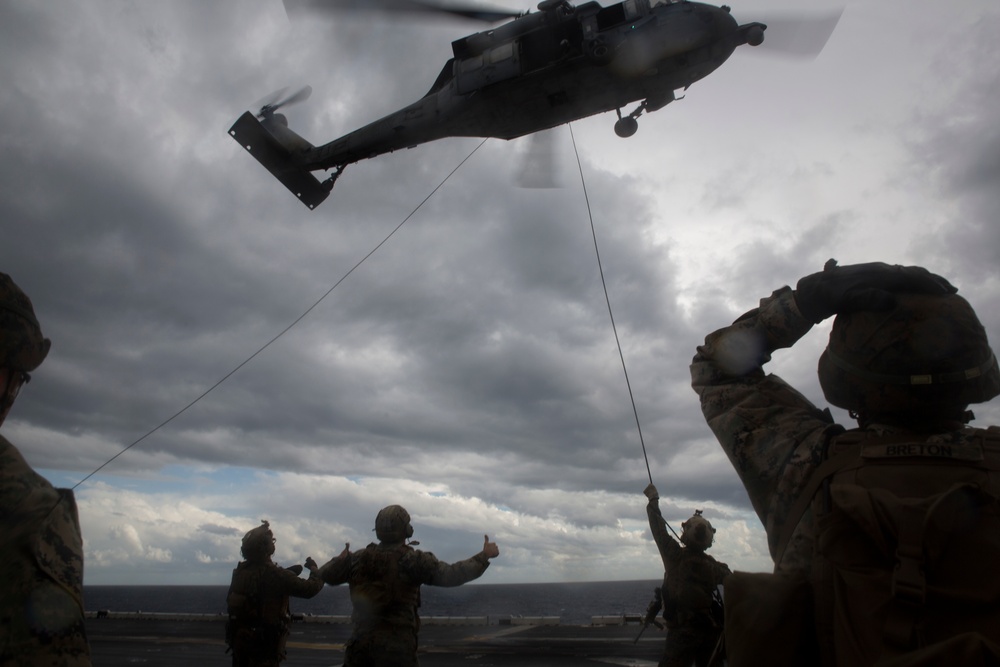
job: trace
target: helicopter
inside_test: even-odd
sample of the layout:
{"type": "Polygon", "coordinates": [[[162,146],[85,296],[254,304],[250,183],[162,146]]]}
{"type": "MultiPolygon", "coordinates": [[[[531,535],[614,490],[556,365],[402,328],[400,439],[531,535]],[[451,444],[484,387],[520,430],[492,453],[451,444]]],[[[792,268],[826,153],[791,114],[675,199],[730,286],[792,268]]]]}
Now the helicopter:
{"type": "MultiPolygon", "coordinates": [[[[280,92],[256,112],[247,111],[230,127],[229,134],[311,210],[325,200],[348,164],[448,137],[489,137],[510,140],[604,112],[616,111],[615,134],[626,139],[636,133],[640,116],[663,108],[678,99],[676,90],[685,90],[720,67],[740,45],[762,45],[767,24],[759,22],[736,23],[730,8],[686,0],[626,0],[604,7],[594,0],[575,6],[566,0],[540,0],[535,13],[514,14],[480,8],[448,7],[420,4],[420,0],[392,0],[394,8],[406,3],[419,10],[437,10],[492,22],[511,17],[505,24],[452,41],[452,54],[425,95],[413,103],[324,145],[315,146],[289,128],[281,107],[306,99],[312,91],[308,86],[280,101],[280,92]],[[322,182],[313,173],[333,170],[322,182]],[[638,103],[631,111],[622,112],[631,103],[638,103]]],[[[289,16],[304,5],[322,8],[325,0],[284,0],[289,16]]],[[[820,49],[834,28],[828,22],[816,44],[820,49]]]]}

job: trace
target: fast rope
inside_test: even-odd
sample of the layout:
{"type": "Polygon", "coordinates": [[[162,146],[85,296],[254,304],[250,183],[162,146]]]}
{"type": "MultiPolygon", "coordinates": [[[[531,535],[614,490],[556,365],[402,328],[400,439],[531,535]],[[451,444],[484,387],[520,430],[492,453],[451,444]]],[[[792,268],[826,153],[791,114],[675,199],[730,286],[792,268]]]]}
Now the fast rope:
{"type": "MultiPolygon", "coordinates": [[[[593,238],[595,251],[609,315],[611,322],[631,403],[645,463],[650,484],[653,484],[649,463],[633,392],[631,386],[623,353],[614,318],[600,256],[595,227],[580,156],[573,131],[572,124],[568,124],[576,158],[593,238]]],[[[669,522],[660,514],[661,520],[675,537],[680,542],[680,537],[669,522]]]]}
{"type": "Polygon", "coordinates": [[[203,399],[285,334],[294,327],[308,315],[357,269],[377,251],[440,190],[453,175],[486,143],[487,139],[483,139],[452,171],[447,174],[435,188],[394,228],[370,251],[354,265],[321,296],[298,317],[272,338],[201,394],[178,411],[124,448],[74,485],[71,490],[74,490],[126,452],[174,420],[203,399]]]}
{"type": "Polygon", "coordinates": [[[595,226],[581,160],[573,131],[572,124],[568,124],[575,154],[592,233],[594,247],[610,320],[620,358],[638,433],[649,480],[651,485],[653,483],[647,454],[635,401],[612,309],[600,255],[595,226]]]}

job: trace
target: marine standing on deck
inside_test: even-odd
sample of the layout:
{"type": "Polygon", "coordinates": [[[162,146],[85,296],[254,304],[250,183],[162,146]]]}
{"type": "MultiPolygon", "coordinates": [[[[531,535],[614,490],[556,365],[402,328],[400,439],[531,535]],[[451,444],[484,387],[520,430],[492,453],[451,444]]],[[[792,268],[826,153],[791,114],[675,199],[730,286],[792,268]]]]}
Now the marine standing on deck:
{"type": "Polygon", "coordinates": [[[946,280],[921,268],[876,263],[839,267],[831,260],[824,271],[802,278],[794,291],[784,286],[729,326],[708,335],[690,369],[706,420],[735,467],[766,530],[776,575],[735,574],[726,585],[726,640],[731,664],[784,664],[863,665],[1000,664],[1000,583],[995,564],[1000,556],[1000,430],[969,428],[968,404],[985,402],[1000,393],[1000,373],[984,329],[970,306],[946,280]],[[762,369],[773,351],[794,345],[813,325],[836,314],[829,343],[818,364],[820,384],[828,401],[851,412],[860,427],[847,432],[796,390],[762,369]]]}
{"type": "MultiPolygon", "coordinates": [[[[0,435],[0,631],[0,665],[57,665],[63,667],[85,667],[91,665],[89,647],[85,633],[82,595],[83,565],[82,540],[74,494],[70,489],[56,489],[29,466],[15,446],[0,435]]],[[[30,379],[29,373],[40,365],[49,351],[51,341],[43,337],[30,300],[6,274],[0,273],[0,426],[6,418],[20,390],[30,379]]]]}
{"type": "Polygon", "coordinates": [[[242,541],[242,554],[246,560],[238,564],[234,571],[227,599],[229,618],[226,629],[227,642],[233,655],[233,667],[275,667],[286,658],[285,648],[290,626],[289,597],[312,598],[322,590],[324,583],[318,574],[319,568],[310,556],[304,566],[311,572],[308,580],[298,577],[304,567],[298,564],[284,569],[272,561],[271,556],[275,550],[275,539],[267,521],[263,521],[262,525],[246,533],[242,541]]]}
{"type": "Polygon", "coordinates": [[[661,591],[664,617],[668,630],[664,654],[658,667],[706,667],[718,643],[722,630],[721,608],[717,606],[718,587],[731,572],[728,566],[705,553],[714,541],[715,528],[698,512],[682,524],[681,545],[669,534],[658,504],[659,496],[655,485],[649,484],[643,492],[648,499],[647,512],[650,528],[664,564],[664,579],[661,591]]]}
{"type": "Polygon", "coordinates": [[[420,585],[451,587],[458,586],[481,576],[489,566],[489,561],[499,555],[498,547],[485,536],[483,550],[469,559],[450,564],[438,560],[433,554],[416,550],[405,542],[413,533],[409,514],[402,506],[393,505],[384,508],[376,515],[375,530],[379,542],[352,553],[348,550],[321,567],[321,575],[326,583],[333,585],[349,583],[352,606],[353,633],[346,646],[344,667],[412,667],[417,665],[417,640],[419,627],[420,585]]]}

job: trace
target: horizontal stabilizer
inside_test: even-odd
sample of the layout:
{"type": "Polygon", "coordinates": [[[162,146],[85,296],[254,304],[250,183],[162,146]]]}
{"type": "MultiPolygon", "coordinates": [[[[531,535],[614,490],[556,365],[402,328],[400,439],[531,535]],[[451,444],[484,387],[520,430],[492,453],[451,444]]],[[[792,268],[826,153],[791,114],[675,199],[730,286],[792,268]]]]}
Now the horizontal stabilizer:
{"type": "Polygon", "coordinates": [[[248,111],[241,116],[229,130],[230,135],[238,142],[259,162],[289,190],[299,198],[308,208],[313,209],[325,200],[330,192],[330,188],[323,184],[309,171],[294,164],[290,151],[286,148],[266,130],[252,113],[248,111]]]}

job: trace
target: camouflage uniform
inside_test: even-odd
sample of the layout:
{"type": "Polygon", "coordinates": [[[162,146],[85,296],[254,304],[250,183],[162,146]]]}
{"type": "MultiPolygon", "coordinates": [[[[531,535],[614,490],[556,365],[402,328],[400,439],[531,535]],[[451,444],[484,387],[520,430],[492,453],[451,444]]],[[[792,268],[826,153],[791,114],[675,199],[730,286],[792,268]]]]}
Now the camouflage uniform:
{"type": "MultiPolygon", "coordinates": [[[[818,466],[823,462],[826,446],[832,438],[845,432],[845,428],[834,423],[829,410],[821,410],[776,375],[765,375],[761,367],[775,350],[790,347],[813,326],[799,311],[790,288],[783,287],[761,301],[759,307],[744,315],[730,326],[710,334],[699,348],[691,366],[692,386],[699,395],[706,420],[734,466],[766,531],[772,557],[776,556],[777,541],[787,522],[788,514],[818,466]]],[[[813,552],[814,531],[812,511],[809,507],[804,512],[780,561],[775,564],[775,572],[808,575],[813,552]]],[[[980,431],[969,426],[953,432],[940,434],[934,437],[953,444],[961,444],[977,437],[980,431]]],[[[867,430],[883,434],[905,432],[899,427],[871,424],[867,430]]]]}
{"type": "Polygon", "coordinates": [[[983,329],[971,308],[945,280],[918,267],[892,267],[879,263],[840,268],[833,262],[820,273],[800,279],[796,292],[782,287],[730,326],[708,335],[691,363],[692,385],[700,397],[704,417],[733,464],[765,529],[777,575],[740,575],[727,582],[736,605],[727,603],[727,643],[743,664],[996,664],[996,606],[979,602],[996,598],[990,555],[996,551],[995,431],[966,427],[968,404],[986,401],[1000,393],[1000,373],[983,329]],[[773,351],[794,345],[815,323],[836,314],[829,344],[819,361],[820,383],[828,402],[851,411],[863,427],[849,433],[788,384],[761,369],[773,351]],[[962,651],[994,659],[965,662],[962,651]],[[770,612],[770,623],[758,610],[770,612]]]}
{"type": "Polygon", "coordinates": [[[56,489],[29,466],[15,446],[0,435],[0,510],[3,538],[0,549],[0,663],[3,667],[24,666],[82,667],[91,665],[84,625],[82,594],[83,557],[82,541],[74,496],[70,490],[56,489]]]}
{"type": "MultiPolygon", "coordinates": [[[[760,302],[760,307],[749,312],[730,326],[710,334],[699,348],[691,366],[692,386],[699,395],[706,420],[741,478],[754,508],[765,528],[772,557],[776,556],[777,541],[790,509],[809,480],[812,472],[823,460],[824,449],[828,439],[845,430],[834,423],[828,410],[821,410],[777,376],[765,375],[761,367],[775,350],[790,347],[813,327],[799,312],[790,289],[785,286],[760,302]]],[[[807,573],[813,550],[813,524],[811,511],[807,510],[800,521],[780,562],[775,564],[776,572],[807,573]]]]}
{"type": "Polygon", "coordinates": [[[404,544],[372,544],[362,550],[343,554],[321,567],[321,574],[325,582],[332,585],[349,583],[353,608],[352,619],[354,629],[346,648],[345,667],[408,667],[417,665],[417,638],[420,622],[418,612],[421,584],[448,587],[458,586],[481,576],[490,564],[488,558],[481,553],[468,559],[451,564],[440,561],[431,553],[420,551],[404,544]]]}
{"type": "Polygon", "coordinates": [[[289,597],[312,598],[320,592],[324,585],[323,580],[315,573],[311,573],[309,579],[303,579],[293,572],[279,566],[268,559],[264,562],[241,562],[234,571],[227,599],[230,618],[227,634],[233,653],[233,667],[276,667],[286,656],[285,648],[290,624],[289,597]]]}
{"type": "Polygon", "coordinates": [[[689,667],[693,663],[701,667],[707,665],[721,634],[721,627],[712,614],[713,596],[724,578],[731,573],[729,567],[697,548],[683,547],[670,535],[660,513],[658,502],[654,499],[646,505],[649,524],[664,565],[663,598],[664,609],[663,614],[668,630],[664,654],[658,667],[689,667]]]}
{"type": "MultiPolygon", "coordinates": [[[[15,446],[0,435],[0,590],[0,667],[27,666],[82,667],[91,665],[85,631],[82,596],[83,556],[82,539],[74,496],[71,490],[56,489],[29,466],[15,446]]],[[[0,367],[11,374],[31,372],[42,363],[50,348],[50,340],[43,337],[30,300],[7,274],[0,273],[0,367]]],[[[6,387],[0,387],[0,424],[13,402],[6,387]]]]}

